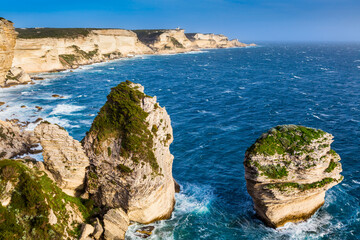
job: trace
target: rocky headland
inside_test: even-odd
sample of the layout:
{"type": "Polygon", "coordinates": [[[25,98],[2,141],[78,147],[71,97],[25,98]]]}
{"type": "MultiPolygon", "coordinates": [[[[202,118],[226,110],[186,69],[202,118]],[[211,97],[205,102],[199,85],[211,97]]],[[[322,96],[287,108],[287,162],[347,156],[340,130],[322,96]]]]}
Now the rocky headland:
{"type": "Polygon", "coordinates": [[[305,220],[312,216],[324,203],[325,194],[327,190],[341,182],[343,178],[340,174],[342,170],[339,156],[330,146],[333,141],[333,136],[321,130],[294,125],[282,125],[271,129],[265,133],[246,151],[244,164],[245,168],[245,175],[248,192],[253,199],[256,212],[261,219],[269,226],[275,228],[280,227],[289,222],[297,222],[305,220]]]}
{"type": "Polygon", "coordinates": [[[67,28],[18,28],[14,29],[13,23],[0,17],[0,87],[7,87],[15,85],[32,83],[32,80],[40,80],[35,77],[30,78],[29,74],[44,72],[60,71],[64,70],[77,68],[82,65],[97,63],[120,58],[132,57],[136,55],[153,54],[173,54],[194,51],[198,51],[204,48],[221,48],[255,46],[252,44],[244,44],[235,39],[230,41],[226,36],[219,34],[186,34],[183,29],[132,30],[118,29],[67,28]]]}
{"type": "Polygon", "coordinates": [[[0,121],[0,145],[3,150],[0,157],[0,187],[3,193],[0,199],[0,239],[124,239],[128,227],[132,222],[149,223],[171,217],[175,202],[175,182],[172,176],[172,167],[173,157],[168,148],[173,140],[171,122],[166,110],[157,103],[156,98],[146,95],[141,85],[126,81],[113,88],[104,105],[81,143],[74,139],[60,126],[44,121],[37,125],[33,131],[27,131],[15,122],[0,121]],[[27,157],[21,160],[21,155],[29,153],[35,149],[41,149],[44,161],[39,162],[27,157]]]}

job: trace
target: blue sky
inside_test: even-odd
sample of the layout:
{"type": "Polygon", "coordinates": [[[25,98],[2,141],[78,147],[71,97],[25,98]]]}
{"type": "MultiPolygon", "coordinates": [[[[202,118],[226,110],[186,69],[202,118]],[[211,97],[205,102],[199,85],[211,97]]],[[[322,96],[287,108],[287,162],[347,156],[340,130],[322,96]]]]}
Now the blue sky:
{"type": "Polygon", "coordinates": [[[52,0],[47,1],[37,0],[19,0],[15,1],[1,1],[0,16],[12,20],[16,27],[95,27],[136,29],[155,28],[174,28],[178,27],[185,28],[187,32],[205,32],[222,33],[232,38],[238,38],[244,41],[360,41],[360,0],[228,0],[109,0],[88,1],[64,0],[60,1],[52,0]]]}

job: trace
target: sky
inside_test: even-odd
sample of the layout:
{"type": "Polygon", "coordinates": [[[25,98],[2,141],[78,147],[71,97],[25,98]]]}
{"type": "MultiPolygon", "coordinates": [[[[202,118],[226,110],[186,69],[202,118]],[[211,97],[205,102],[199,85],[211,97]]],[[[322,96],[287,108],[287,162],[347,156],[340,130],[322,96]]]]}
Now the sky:
{"type": "Polygon", "coordinates": [[[2,1],[0,9],[0,16],[10,20],[14,22],[15,27],[76,27],[142,29],[150,29],[159,28],[164,29],[180,27],[184,28],[186,32],[221,33],[233,38],[237,38],[242,41],[353,41],[360,42],[360,0],[100,0],[96,1],[90,0],[47,0],[18,0],[14,1],[2,1]]]}

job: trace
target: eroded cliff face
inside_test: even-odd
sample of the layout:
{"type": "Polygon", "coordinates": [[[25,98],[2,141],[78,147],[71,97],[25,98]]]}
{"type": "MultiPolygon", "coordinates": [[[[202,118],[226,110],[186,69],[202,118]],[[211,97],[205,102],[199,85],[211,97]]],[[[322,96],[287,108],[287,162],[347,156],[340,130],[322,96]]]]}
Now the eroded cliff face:
{"type": "Polygon", "coordinates": [[[128,81],[120,84],[112,90],[105,105],[101,109],[94,121],[90,130],[82,142],[86,153],[89,157],[91,166],[87,176],[87,190],[90,196],[98,205],[109,208],[120,208],[124,210],[131,221],[142,223],[148,223],[153,221],[170,217],[175,203],[175,189],[172,174],[172,167],[173,157],[168,149],[173,139],[170,118],[165,109],[159,106],[155,97],[144,95],[142,86],[128,81]]]}
{"type": "Polygon", "coordinates": [[[46,122],[43,122],[37,126],[34,131],[35,135],[42,146],[45,169],[51,173],[51,178],[54,179],[58,186],[67,194],[71,196],[78,196],[83,191],[85,178],[86,169],[89,165],[89,160],[84,151],[80,143],[69,135],[66,130],[57,125],[46,122]]]}
{"type": "Polygon", "coordinates": [[[320,130],[294,125],[284,125],[273,128],[263,135],[246,151],[244,165],[248,192],[253,199],[256,212],[265,223],[270,226],[276,228],[282,226],[288,222],[296,222],[305,220],[313,215],[324,203],[325,192],[332,187],[341,182],[343,178],[340,174],[342,170],[339,155],[329,146],[333,141],[333,135],[320,130]]]}
{"type": "Polygon", "coordinates": [[[34,141],[33,133],[25,131],[18,125],[12,122],[8,121],[0,121],[0,159],[5,159],[14,157],[29,152],[31,148],[35,142],[34,141]]]}
{"type": "Polygon", "coordinates": [[[200,48],[196,44],[188,39],[185,34],[183,29],[172,29],[168,30],[138,30],[134,31],[138,34],[139,39],[146,44],[157,53],[178,53],[191,51],[200,48]]]}
{"type": "Polygon", "coordinates": [[[14,49],[16,41],[16,38],[17,34],[13,26],[13,23],[5,19],[1,18],[0,19],[0,86],[4,86],[5,84],[5,78],[12,65],[12,63],[14,55],[14,49]]]}
{"type": "Polygon", "coordinates": [[[190,33],[185,35],[195,44],[199,47],[202,48],[223,48],[236,47],[240,47],[255,46],[255,44],[247,44],[239,42],[237,39],[231,40],[230,40],[225,36],[221,34],[208,34],[194,33],[190,33]]]}
{"type": "Polygon", "coordinates": [[[80,65],[95,63],[130,55],[141,54],[151,54],[153,51],[138,40],[137,35],[131,31],[119,29],[105,29],[101,30],[91,30],[87,36],[61,37],[23,38],[18,38],[16,43],[14,59],[12,65],[20,67],[29,73],[38,72],[42,72],[72,68],[75,68],[80,65]]]}

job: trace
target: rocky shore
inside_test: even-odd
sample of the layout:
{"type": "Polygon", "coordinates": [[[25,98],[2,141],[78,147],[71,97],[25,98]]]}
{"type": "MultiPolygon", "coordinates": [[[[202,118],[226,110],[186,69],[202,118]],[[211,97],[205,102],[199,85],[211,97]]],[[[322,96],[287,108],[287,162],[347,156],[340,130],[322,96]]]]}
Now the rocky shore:
{"type": "Polygon", "coordinates": [[[244,164],[247,189],[254,202],[254,207],[259,217],[269,226],[275,228],[280,227],[289,222],[296,222],[305,220],[312,216],[324,203],[325,194],[327,190],[341,182],[343,178],[340,174],[342,170],[339,155],[329,146],[333,141],[333,136],[321,130],[294,125],[282,125],[271,129],[265,133],[246,151],[244,164]]]}
{"type": "Polygon", "coordinates": [[[126,81],[111,90],[104,105],[81,143],[73,138],[60,126],[43,121],[32,131],[25,131],[18,123],[0,121],[0,144],[2,151],[0,157],[0,188],[2,192],[0,199],[0,239],[105,239],[109,240],[124,239],[129,224],[136,222],[141,223],[149,223],[171,217],[175,202],[175,181],[172,176],[172,167],[173,157],[169,149],[173,136],[170,118],[165,109],[157,103],[156,98],[146,95],[141,85],[126,81]],[[41,149],[44,161],[40,162],[30,158],[20,159],[20,155],[34,151],[34,149],[41,149]]]}
{"type": "Polygon", "coordinates": [[[32,83],[32,80],[28,74],[34,73],[58,71],[77,68],[82,65],[97,63],[121,58],[132,57],[136,55],[155,54],[173,54],[194,51],[198,51],[205,48],[221,48],[255,46],[255,44],[244,44],[235,39],[230,41],[226,36],[219,34],[186,34],[183,29],[130,30],[118,29],[61,28],[42,28],[14,29],[13,23],[4,19],[0,19],[0,87],[7,87],[15,85],[32,83]]]}

